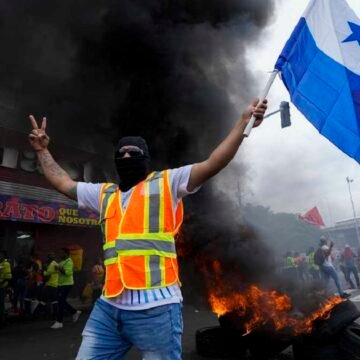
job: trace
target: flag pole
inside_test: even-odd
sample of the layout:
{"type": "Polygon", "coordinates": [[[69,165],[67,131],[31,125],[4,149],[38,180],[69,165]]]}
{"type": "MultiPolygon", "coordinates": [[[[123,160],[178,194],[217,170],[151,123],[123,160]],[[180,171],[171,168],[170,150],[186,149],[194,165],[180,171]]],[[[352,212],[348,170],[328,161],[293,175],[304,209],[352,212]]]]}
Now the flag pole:
{"type": "MultiPolygon", "coordinates": [[[[261,95],[259,104],[260,103],[266,98],[273,83],[276,77],[280,70],[274,69],[271,73],[267,83],[261,95]]],[[[248,137],[250,134],[255,122],[255,116],[254,118],[253,114],[247,125],[243,133],[245,137],[248,137]]]]}

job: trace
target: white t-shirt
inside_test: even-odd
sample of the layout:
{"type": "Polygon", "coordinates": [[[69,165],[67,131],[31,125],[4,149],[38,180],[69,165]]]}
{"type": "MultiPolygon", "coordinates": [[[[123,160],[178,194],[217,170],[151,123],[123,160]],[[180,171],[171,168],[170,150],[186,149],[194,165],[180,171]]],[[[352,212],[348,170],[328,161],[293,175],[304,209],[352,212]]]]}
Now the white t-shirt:
{"type": "MultiPolygon", "coordinates": [[[[327,256],[325,256],[325,259],[322,265],[323,266],[329,266],[327,267],[333,266],[331,255],[331,254],[327,256]]],[[[329,247],[327,245],[323,245],[322,247],[321,245],[321,249],[325,252],[324,253],[328,251],[329,251],[329,247]]]]}
{"type": "MultiPolygon", "coordinates": [[[[115,298],[108,298],[102,297],[103,300],[118,308],[126,310],[142,310],[170,303],[178,303],[182,301],[182,296],[180,288],[178,284],[158,289],[142,290],[133,290],[125,289],[120,295],[115,298]]],[[[180,199],[192,193],[194,193],[199,189],[196,189],[191,193],[187,191],[187,186],[189,181],[191,170],[193,165],[186,166],[170,170],[170,183],[173,201],[173,209],[176,209],[180,199]]],[[[77,195],[79,208],[85,208],[93,211],[99,214],[100,206],[100,192],[103,184],[98,184],[79,182],[77,186],[77,195]]],[[[125,209],[133,189],[122,193],[122,207],[125,209]]]]}

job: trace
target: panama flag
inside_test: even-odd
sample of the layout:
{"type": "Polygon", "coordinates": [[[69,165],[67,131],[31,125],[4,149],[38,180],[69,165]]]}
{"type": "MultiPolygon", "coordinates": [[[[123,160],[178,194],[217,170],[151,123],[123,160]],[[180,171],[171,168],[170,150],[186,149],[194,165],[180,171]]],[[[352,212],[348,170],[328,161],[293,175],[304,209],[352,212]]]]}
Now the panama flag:
{"type": "Polygon", "coordinates": [[[360,163],[360,20],[349,6],[345,0],[311,0],[307,8],[286,44],[276,63],[275,68],[281,72],[282,79],[289,92],[293,103],[318,130],[322,134],[344,152],[360,163]]]}

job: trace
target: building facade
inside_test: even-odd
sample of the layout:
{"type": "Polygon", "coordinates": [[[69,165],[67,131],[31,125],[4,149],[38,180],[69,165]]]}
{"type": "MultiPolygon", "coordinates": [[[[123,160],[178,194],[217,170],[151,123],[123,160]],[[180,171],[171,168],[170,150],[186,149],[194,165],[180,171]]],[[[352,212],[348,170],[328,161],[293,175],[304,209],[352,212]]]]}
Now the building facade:
{"type": "Polygon", "coordinates": [[[338,221],[335,225],[326,229],[326,232],[330,235],[331,239],[335,242],[338,248],[343,248],[346,244],[350,245],[354,249],[360,249],[360,218],[355,219],[350,219],[338,221]]]}

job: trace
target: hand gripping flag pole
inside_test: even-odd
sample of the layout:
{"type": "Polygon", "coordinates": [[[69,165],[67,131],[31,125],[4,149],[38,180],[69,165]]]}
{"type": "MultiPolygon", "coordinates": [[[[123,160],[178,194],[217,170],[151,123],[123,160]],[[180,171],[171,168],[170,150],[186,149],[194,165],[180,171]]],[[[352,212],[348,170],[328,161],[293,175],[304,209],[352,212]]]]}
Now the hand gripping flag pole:
{"type": "MultiPolygon", "coordinates": [[[[259,105],[260,104],[261,104],[265,98],[266,98],[273,83],[279,71],[276,69],[271,72],[271,73],[267,83],[260,97],[259,105]]],[[[247,137],[249,136],[254,125],[256,119],[255,118],[253,114],[247,125],[244,131],[244,136],[247,137]]]]}

